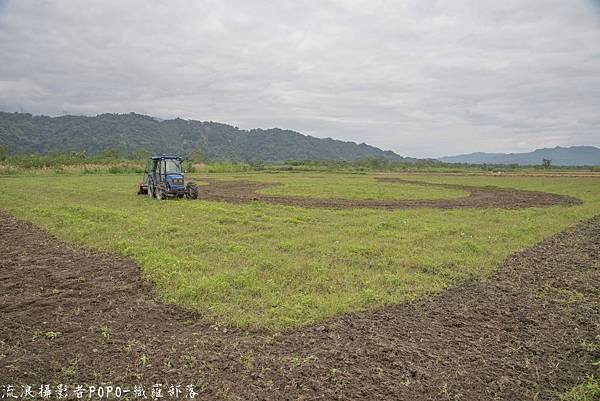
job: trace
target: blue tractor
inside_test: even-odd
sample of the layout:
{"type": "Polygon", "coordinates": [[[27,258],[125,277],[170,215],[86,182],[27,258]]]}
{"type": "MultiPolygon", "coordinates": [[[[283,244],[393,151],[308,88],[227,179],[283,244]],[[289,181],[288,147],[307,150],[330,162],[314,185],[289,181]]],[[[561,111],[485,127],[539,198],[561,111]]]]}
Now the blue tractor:
{"type": "Polygon", "coordinates": [[[153,156],[149,160],[145,170],[143,180],[139,185],[138,194],[145,194],[151,198],[155,198],[161,200],[168,198],[180,198],[197,199],[199,194],[198,186],[192,182],[186,182],[182,164],[183,158],[176,156],[153,156]]]}

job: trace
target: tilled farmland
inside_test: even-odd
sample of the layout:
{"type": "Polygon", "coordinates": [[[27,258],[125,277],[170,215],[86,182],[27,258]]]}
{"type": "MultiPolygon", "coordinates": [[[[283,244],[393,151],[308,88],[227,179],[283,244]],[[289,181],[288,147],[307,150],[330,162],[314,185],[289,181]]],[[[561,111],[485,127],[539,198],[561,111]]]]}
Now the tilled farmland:
{"type": "Polygon", "coordinates": [[[217,324],[201,316],[161,302],[134,262],[124,257],[66,244],[33,225],[1,213],[0,218],[0,287],[2,294],[0,298],[0,381],[16,386],[49,383],[126,386],[181,383],[194,385],[201,399],[408,399],[412,400],[455,399],[481,400],[552,399],[587,375],[599,372],[593,363],[600,355],[584,345],[594,343],[600,323],[600,220],[597,216],[506,259],[487,280],[469,281],[424,300],[336,317],[312,326],[280,332],[265,330],[243,330],[217,324]]]}

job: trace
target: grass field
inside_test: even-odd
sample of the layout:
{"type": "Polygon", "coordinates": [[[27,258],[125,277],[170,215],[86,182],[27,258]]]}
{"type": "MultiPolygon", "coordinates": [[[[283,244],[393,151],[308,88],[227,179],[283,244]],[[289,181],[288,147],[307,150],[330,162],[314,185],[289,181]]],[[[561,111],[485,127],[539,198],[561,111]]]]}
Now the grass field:
{"type": "MultiPolygon", "coordinates": [[[[390,211],[366,209],[335,210],[300,208],[258,203],[241,205],[206,201],[176,201],[160,202],[135,195],[139,175],[62,175],[1,177],[0,207],[19,217],[32,221],[65,240],[118,252],[131,257],[142,266],[146,278],[153,282],[165,300],[200,312],[219,322],[243,327],[280,329],[309,324],[334,315],[410,300],[444,289],[463,279],[486,277],[500,260],[513,253],[600,211],[600,179],[592,177],[538,177],[444,176],[418,174],[402,176],[414,180],[474,185],[490,185],[571,195],[584,200],[582,206],[537,208],[513,210],[493,209],[419,209],[390,211]]],[[[248,173],[210,176],[219,179],[239,179],[276,182],[284,184],[262,190],[277,195],[379,199],[402,198],[436,199],[463,196],[460,191],[406,184],[377,182],[370,175],[248,173]]]]}

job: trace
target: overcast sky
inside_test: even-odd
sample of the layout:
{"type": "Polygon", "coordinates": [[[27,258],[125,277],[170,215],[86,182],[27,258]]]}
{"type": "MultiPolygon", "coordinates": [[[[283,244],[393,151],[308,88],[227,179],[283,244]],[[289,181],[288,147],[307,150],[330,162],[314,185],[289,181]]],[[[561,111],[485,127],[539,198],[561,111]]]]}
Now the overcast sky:
{"type": "Polygon", "coordinates": [[[317,136],[365,142],[409,156],[429,157],[476,151],[528,151],[534,148],[586,144],[600,146],[600,0],[553,0],[343,1],[176,1],[122,0],[80,1],[0,0],[0,110],[52,115],[139,112],[163,118],[177,117],[224,122],[244,128],[282,127],[317,136]]]}

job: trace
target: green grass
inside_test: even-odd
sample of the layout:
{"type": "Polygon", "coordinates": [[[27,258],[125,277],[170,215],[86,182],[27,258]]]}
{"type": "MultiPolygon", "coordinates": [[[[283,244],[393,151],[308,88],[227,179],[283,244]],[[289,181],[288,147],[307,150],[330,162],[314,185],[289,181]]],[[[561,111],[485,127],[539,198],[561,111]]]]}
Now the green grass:
{"type": "MultiPolygon", "coordinates": [[[[395,183],[378,182],[373,176],[357,175],[337,175],[333,174],[321,175],[297,174],[291,179],[285,181],[283,185],[278,185],[260,190],[259,193],[270,195],[293,196],[320,198],[327,198],[388,200],[393,199],[448,199],[469,196],[465,191],[408,184],[399,185],[395,183]]],[[[276,175],[258,178],[260,181],[277,182],[280,178],[276,175]]]]}
{"type": "MultiPolygon", "coordinates": [[[[19,217],[32,221],[63,239],[128,255],[141,265],[146,278],[155,284],[165,300],[200,312],[218,322],[246,327],[286,328],[313,323],[331,316],[409,300],[442,290],[464,279],[485,277],[505,257],[600,211],[600,180],[594,178],[452,177],[424,176],[410,177],[421,180],[505,186],[573,195],[586,201],[582,206],[520,209],[454,210],[420,209],[388,211],[368,209],[335,210],[298,208],[258,203],[242,205],[202,201],[155,201],[135,194],[139,175],[56,175],[1,178],[0,207],[19,217]]],[[[316,175],[314,187],[310,188],[310,178],[301,174],[253,174],[221,175],[216,178],[276,181],[286,183],[303,182],[315,196],[328,196],[329,190],[321,182],[336,182],[336,187],[356,188],[356,181],[371,179],[366,175],[358,179],[339,174],[316,175]]],[[[365,186],[372,195],[375,190],[372,183],[365,186]]],[[[356,197],[371,196],[353,192],[356,197]]]]}
{"type": "Polygon", "coordinates": [[[593,376],[588,377],[586,382],[573,388],[569,391],[562,397],[561,396],[561,401],[596,401],[600,400],[600,378],[593,376]]]}

